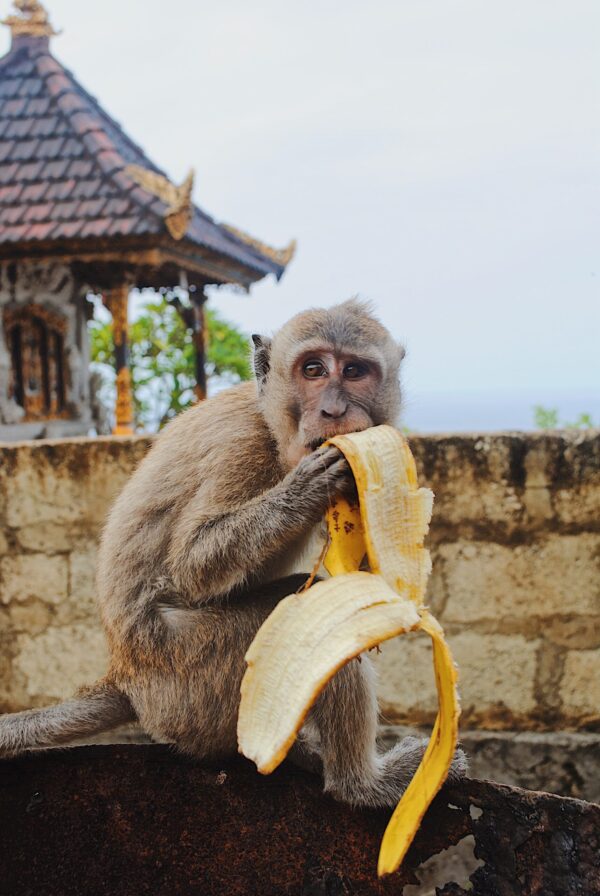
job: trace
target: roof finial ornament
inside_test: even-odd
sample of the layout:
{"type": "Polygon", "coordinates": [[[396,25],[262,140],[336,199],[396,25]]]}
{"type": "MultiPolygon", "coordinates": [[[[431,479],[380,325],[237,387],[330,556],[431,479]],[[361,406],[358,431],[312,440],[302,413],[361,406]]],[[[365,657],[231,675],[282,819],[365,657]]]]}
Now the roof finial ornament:
{"type": "Polygon", "coordinates": [[[39,0],[12,0],[19,13],[8,16],[1,23],[11,28],[13,38],[22,36],[43,37],[50,37],[60,33],[55,31],[49,21],[48,13],[39,0]]]}

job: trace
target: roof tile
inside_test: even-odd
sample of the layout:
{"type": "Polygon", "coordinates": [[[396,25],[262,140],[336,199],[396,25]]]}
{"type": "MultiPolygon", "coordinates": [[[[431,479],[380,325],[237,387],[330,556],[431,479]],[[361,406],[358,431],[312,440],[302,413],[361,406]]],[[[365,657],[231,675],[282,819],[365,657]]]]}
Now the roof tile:
{"type": "Polygon", "coordinates": [[[94,166],[92,161],[88,159],[78,159],[73,161],[72,161],[68,167],[67,173],[69,177],[78,178],[87,178],[92,173],[94,166]]]}
{"type": "Polygon", "coordinates": [[[111,216],[121,216],[129,209],[130,203],[127,198],[114,197],[109,199],[104,209],[104,214],[111,216]]]}
{"type": "Polygon", "coordinates": [[[17,224],[24,220],[27,210],[27,206],[21,205],[5,206],[1,209],[2,223],[7,226],[17,224]]]}
{"type": "Polygon", "coordinates": [[[25,224],[22,224],[11,227],[2,228],[2,240],[8,242],[13,243],[22,240],[29,226],[25,224]]]}
{"type": "Polygon", "coordinates": [[[59,137],[54,139],[50,138],[46,139],[41,142],[37,149],[36,154],[38,158],[43,158],[54,159],[62,155],[61,148],[65,142],[64,138],[59,137]]]}
{"type": "Polygon", "coordinates": [[[75,93],[69,92],[60,97],[60,109],[66,116],[74,112],[82,110],[87,110],[88,106],[83,97],[75,93]]]}
{"type": "Polygon", "coordinates": [[[25,220],[31,222],[47,220],[51,217],[52,207],[52,203],[43,203],[45,204],[31,205],[27,208],[25,214],[25,220]]]}
{"type": "Polygon", "coordinates": [[[113,151],[102,151],[97,154],[96,158],[103,170],[107,174],[111,174],[115,171],[121,169],[123,166],[123,159],[119,154],[113,151]]]}
{"type": "Polygon", "coordinates": [[[75,213],[79,203],[75,201],[70,201],[66,202],[57,202],[53,205],[52,212],[52,218],[57,221],[64,220],[69,220],[75,218],[75,213]]]}
{"type": "Polygon", "coordinates": [[[10,164],[0,164],[0,184],[9,184],[14,185],[15,178],[19,167],[17,163],[10,164]]]}
{"type": "Polygon", "coordinates": [[[37,152],[40,142],[39,140],[35,139],[33,140],[25,140],[15,141],[10,157],[15,160],[21,161],[19,160],[27,161],[38,156],[37,152]]]}
{"type": "MultiPolygon", "coordinates": [[[[114,149],[114,145],[108,136],[100,131],[96,129],[83,135],[83,141],[87,149],[92,153],[97,153],[104,150],[108,150],[110,151],[114,149]]],[[[73,115],[71,122],[75,117],[73,115]]]]}
{"type": "Polygon", "coordinates": [[[36,181],[44,166],[42,161],[34,161],[36,162],[23,163],[19,166],[15,163],[15,173],[14,177],[22,182],[36,181]]]}
{"type": "Polygon", "coordinates": [[[123,218],[118,218],[112,219],[109,227],[107,231],[108,235],[114,236],[121,235],[125,236],[135,232],[139,232],[136,226],[136,217],[125,217],[123,218]]]}
{"type": "Polygon", "coordinates": [[[60,73],[50,75],[45,81],[46,89],[53,98],[71,89],[71,83],[65,72],[61,71],[60,73]]]}
{"type": "Polygon", "coordinates": [[[82,226],[82,222],[77,220],[78,221],[61,221],[56,224],[53,233],[53,239],[70,239],[81,235],[80,232],[82,226]]]}
{"type": "Polygon", "coordinates": [[[51,161],[45,163],[43,170],[43,177],[53,179],[57,179],[63,177],[69,165],[69,159],[58,159],[51,161]]]}
{"type": "Polygon", "coordinates": [[[26,238],[29,240],[40,240],[48,238],[56,226],[55,222],[51,221],[52,222],[36,223],[31,225],[27,231],[26,238]]]}
{"type": "Polygon", "coordinates": [[[7,101],[3,104],[2,111],[3,116],[9,118],[15,118],[21,116],[27,104],[27,100],[23,98],[16,98],[7,101]]]}
{"type": "Polygon", "coordinates": [[[8,78],[0,82],[0,98],[5,99],[14,97],[18,95],[21,83],[21,79],[13,78],[8,78]]]}
{"type": "Polygon", "coordinates": [[[11,184],[11,185],[0,186],[0,205],[8,205],[15,202],[23,190],[23,186],[20,184],[11,184]]]}
{"type": "Polygon", "coordinates": [[[28,123],[31,128],[31,135],[39,137],[55,136],[64,133],[65,129],[57,116],[50,116],[36,119],[25,119],[22,123],[28,123]]]}
{"type": "Polygon", "coordinates": [[[21,82],[18,96],[31,97],[36,97],[43,91],[43,84],[41,80],[37,78],[29,78],[21,82]]]}
{"type": "Polygon", "coordinates": [[[39,59],[36,65],[37,71],[40,75],[44,76],[56,73],[60,73],[63,71],[60,63],[47,53],[39,59]]]}
{"type": "MultiPolygon", "coordinates": [[[[37,202],[49,191],[49,186],[47,182],[40,182],[31,184],[24,187],[21,197],[22,203],[37,202]]],[[[48,195],[47,198],[51,198],[48,195]]]]}
{"type": "Polygon", "coordinates": [[[22,55],[15,64],[12,74],[20,79],[28,77],[32,74],[37,71],[36,65],[32,58],[22,55]]]}
{"type": "Polygon", "coordinates": [[[16,141],[6,141],[0,143],[0,162],[5,162],[8,158],[9,160],[13,158],[13,153],[17,145],[16,141]]]}
{"type": "Polygon", "coordinates": [[[35,120],[30,118],[26,118],[22,119],[7,119],[4,121],[5,127],[4,135],[8,138],[16,138],[21,139],[28,136],[28,134],[32,131],[35,124],[35,120]]]}
{"type": "Polygon", "coordinates": [[[74,138],[70,138],[65,141],[60,155],[64,158],[79,158],[84,154],[85,150],[81,142],[74,138]]]}
{"type": "Polygon", "coordinates": [[[78,134],[82,135],[90,131],[98,130],[98,122],[92,115],[87,112],[77,112],[70,117],[71,125],[74,127],[78,134]]]}
{"type": "Polygon", "coordinates": [[[101,194],[102,182],[98,177],[90,180],[71,181],[74,183],[72,198],[82,198],[80,199],[96,197],[101,194]]]}
{"type": "MultiPolygon", "coordinates": [[[[25,113],[29,116],[41,116],[46,114],[50,108],[51,104],[51,101],[49,97],[41,96],[39,97],[30,99],[27,103],[25,113]]],[[[21,115],[21,112],[17,113],[21,115]]]]}
{"type": "Polygon", "coordinates": [[[85,200],[79,203],[77,207],[76,216],[83,218],[97,218],[107,202],[103,197],[99,199],[95,199],[85,200]]]}
{"type": "Polygon", "coordinates": [[[47,188],[46,199],[54,201],[59,200],[63,200],[69,198],[74,198],[74,192],[78,183],[73,179],[63,180],[48,184],[43,185],[47,188]]]}
{"type": "Polygon", "coordinates": [[[114,222],[109,218],[102,218],[98,219],[85,222],[81,229],[81,235],[83,238],[88,237],[100,237],[107,234],[112,223],[114,222]]]}

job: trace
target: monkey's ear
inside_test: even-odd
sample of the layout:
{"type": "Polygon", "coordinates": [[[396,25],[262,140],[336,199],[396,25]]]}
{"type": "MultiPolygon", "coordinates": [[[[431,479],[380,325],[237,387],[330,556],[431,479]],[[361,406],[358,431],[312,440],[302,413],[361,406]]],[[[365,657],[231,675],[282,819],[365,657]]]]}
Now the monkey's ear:
{"type": "Polygon", "coordinates": [[[254,369],[259,388],[259,392],[263,388],[267,378],[270,367],[270,357],[272,341],[269,337],[253,334],[251,337],[255,347],[254,356],[254,369]]]}

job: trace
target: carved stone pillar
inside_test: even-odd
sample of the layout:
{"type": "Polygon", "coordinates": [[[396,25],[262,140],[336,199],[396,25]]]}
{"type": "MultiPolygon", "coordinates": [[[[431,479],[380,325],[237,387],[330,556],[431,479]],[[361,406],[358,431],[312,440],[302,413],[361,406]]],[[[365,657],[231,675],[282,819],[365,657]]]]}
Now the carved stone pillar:
{"type": "Polygon", "coordinates": [[[129,367],[128,326],[128,310],[129,288],[127,284],[107,291],[103,297],[104,301],[112,315],[113,336],[115,348],[115,360],[117,392],[114,435],[126,435],[133,434],[133,407],[131,387],[131,379],[129,367]]]}

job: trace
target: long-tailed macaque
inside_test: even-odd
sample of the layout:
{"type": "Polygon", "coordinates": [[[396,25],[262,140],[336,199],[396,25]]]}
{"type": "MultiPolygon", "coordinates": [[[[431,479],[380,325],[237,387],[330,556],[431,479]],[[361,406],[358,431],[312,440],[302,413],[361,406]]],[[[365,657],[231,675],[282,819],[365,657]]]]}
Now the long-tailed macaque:
{"type": "MultiPolygon", "coordinates": [[[[97,586],[101,614],[112,656],[106,678],[58,706],[5,716],[0,719],[0,755],[12,755],[27,748],[58,745],[137,719],[148,734],[199,758],[221,758],[237,752],[236,724],[245,653],[259,626],[282,597],[298,589],[316,564],[323,546],[325,511],[336,496],[353,492],[353,480],[346,461],[336,448],[320,448],[327,437],[396,421],[400,406],[399,368],[404,352],[364,304],[352,300],[325,310],[310,310],[295,316],[271,339],[254,336],[256,382],[239,385],[185,412],[165,428],[115,503],[104,530],[99,555],[97,586]]],[[[425,748],[422,739],[406,738],[386,753],[376,747],[377,709],[373,669],[367,656],[342,668],[319,696],[299,737],[296,750],[320,754],[326,791],[351,804],[370,806],[395,804],[414,772],[425,748]]],[[[466,768],[464,753],[458,751],[450,774],[458,778],[466,768]]]]}

